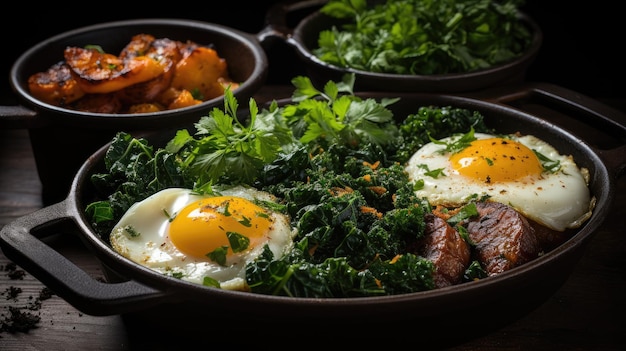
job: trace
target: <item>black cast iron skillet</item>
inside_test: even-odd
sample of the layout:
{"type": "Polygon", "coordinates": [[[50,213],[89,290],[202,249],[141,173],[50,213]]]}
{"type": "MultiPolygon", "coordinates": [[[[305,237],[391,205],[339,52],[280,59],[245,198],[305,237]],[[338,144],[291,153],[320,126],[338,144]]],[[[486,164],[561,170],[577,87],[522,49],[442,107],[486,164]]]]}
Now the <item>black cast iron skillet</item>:
{"type": "Polygon", "coordinates": [[[135,34],[149,34],[157,38],[167,38],[184,42],[193,41],[202,45],[213,45],[220,56],[226,60],[230,77],[241,85],[232,93],[244,102],[262,87],[267,77],[268,59],[260,37],[221,25],[184,19],[153,18],[149,19],[136,19],[102,23],[76,29],[53,36],[37,44],[21,55],[13,65],[9,75],[10,83],[19,101],[19,106],[0,106],[0,126],[10,128],[24,128],[28,129],[40,179],[43,185],[44,204],[61,201],[67,193],[74,175],[86,158],[111,139],[117,131],[148,131],[190,125],[213,108],[223,106],[223,97],[217,97],[194,106],[151,113],[125,114],[95,113],[78,111],[41,102],[29,93],[28,77],[35,73],[45,71],[54,64],[63,59],[63,51],[68,46],[100,45],[107,53],[119,53],[135,34]]]}
{"type": "MultiPolygon", "coordinates": [[[[580,167],[588,168],[591,176],[590,189],[597,202],[593,215],[569,240],[537,259],[494,277],[435,290],[394,296],[336,299],[296,298],[269,296],[215,289],[185,282],[153,272],[119,255],[93,231],[83,213],[84,207],[94,199],[95,193],[89,179],[91,174],[104,171],[103,158],[108,145],[104,145],[85,162],[77,173],[66,199],[15,220],[0,230],[0,244],[6,256],[30,273],[79,310],[92,315],[122,314],[127,318],[154,326],[165,319],[179,321],[182,332],[197,329],[237,333],[244,329],[267,334],[276,331],[268,321],[279,323],[281,332],[300,333],[323,328],[324,333],[346,333],[345,326],[385,333],[408,332],[421,339],[434,335],[443,328],[452,332],[447,337],[469,337],[512,321],[536,307],[555,292],[567,278],[593,235],[606,218],[612,205],[616,178],[623,176],[626,163],[626,115],[599,102],[558,86],[528,83],[523,85],[505,87],[468,96],[432,94],[403,94],[361,93],[363,97],[402,97],[399,102],[391,106],[396,116],[403,116],[423,105],[446,105],[477,110],[484,114],[488,125],[503,133],[519,132],[535,135],[551,144],[563,154],[571,154],[580,167]],[[95,279],[50,247],[43,239],[65,230],[75,233],[101,263],[106,276],[106,282],[95,279]]],[[[166,129],[147,137],[153,143],[162,144],[174,135],[175,130],[166,129]]]]}
{"type": "Polygon", "coordinates": [[[323,86],[328,80],[339,81],[345,73],[354,73],[356,77],[355,90],[364,91],[447,93],[457,93],[474,91],[505,84],[518,83],[523,81],[528,68],[535,59],[543,42],[543,32],[537,23],[525,13],[520,13],[519,18],[528,28],[532,35],[532,41],[525,53],[512,61],[472,72],[426,75],[392,74],[371,72],[350,68],[345,68],[326,63],[315,56],[313,52],[318,46],[319,33],[323,30],[328,30],[335,26],[341,30],[342,21],[324,14],[318,10],[328,1],[325,0],[307,0],[303,1],[279,3],[270,8],[266,16],[267,26],[262,33],[266,41],[275,40],[282,41],[293,48],[298,57],[305,67],[308,75],[316,85],[323,86]]]}

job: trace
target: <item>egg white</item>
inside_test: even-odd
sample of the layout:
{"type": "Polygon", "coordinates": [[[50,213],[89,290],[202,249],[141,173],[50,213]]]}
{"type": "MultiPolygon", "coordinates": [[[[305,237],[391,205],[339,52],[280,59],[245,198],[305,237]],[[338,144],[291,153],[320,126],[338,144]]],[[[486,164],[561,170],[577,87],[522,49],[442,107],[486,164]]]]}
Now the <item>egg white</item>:
{"type": "MultiPolygon", "coordinates": [[[[414,192],[420,198],[427,198],[432,205],[441,205],[447,207],[457,207],[467,203],[472,198],[488,196],[490,200],[510,205],[525,216],[553,230],[562,231],[568,228],[577,228],[590,217],[595,202],[588,189],[589,173],[587,169],[578,167],[571,156],[561,155],[554,147],[532,135],[519,136],[511,134],[509,137],[553,160],[560,161],[560,169],[554,173],[544,171],[539,178],[489,184],[461,175],[449,162],[450,152],[445,151],[446,145],[432,142],[425,145],[409,159],[406,169],[412,182],[423,180],[423,187],[414,192]],[[443,174],[437,177],[427,176],[426,172],[442,168],[443,174]]],[[[474,133],[477,139],[491,138],[496,136],[482,133],[474,133]]],[[[461,136],[442,138],[441,141],[450,142],[461,136]]]]}
{"type": "MultiPolygon", "coordinates": [[[[202,284],[205,277],[210,277],[220,282],[220,288],[231,290],[245,290],[245,265],[260,255],[264,245],[259,245],[243,256],[229,260],[225,267],[209,259],[203,260],[188,256],[178,250],[170,240],[167,234],[170,219],[188,204],[213,195],[199,195],[188,189],[178,188],[168,188],[132,205],[115,226],[110,235],[110,241],[114,250],[124,256],[142,265],[161,273],[178,277],[183,280],[202,284]],[[139,235],[132,235],[133,232],[139,235]]],[[[282,257],[293,245],[293,241],[296,231],[291,226],[287,215],[271,212],[273,222],[267,243],[275,258],[282,257]]],[[[275,196],[243,185],[230,188],[213,188],[220,195],[241,197],[251,201],[258,200],[276,202],[275,196]]]]}

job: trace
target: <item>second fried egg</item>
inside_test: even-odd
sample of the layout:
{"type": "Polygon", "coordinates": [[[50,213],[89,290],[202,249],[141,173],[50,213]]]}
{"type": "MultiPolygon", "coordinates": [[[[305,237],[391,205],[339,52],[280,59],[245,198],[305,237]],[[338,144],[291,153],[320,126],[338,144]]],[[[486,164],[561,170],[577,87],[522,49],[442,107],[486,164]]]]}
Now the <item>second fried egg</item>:
{"type": "Polygon", "coordinates": [[[232,290],[246,290],[245,277],[245,266],[261,254],[266,243],[277,259],[292,247],[295,230],[291,227],[289,217],[263,204],[276,203],[276,198],[268,193],[244,186],[230,188],[216,188],[215,195],[199,195],[188,189],[176,188],[165,189],[131,206],[113,229],[109,238],[113,249],[131,260],[164,274],[200,284],[232,290]]]}
{"type": "Polygon", "coordinates": [[[458,141],[462,136],[449,137],[425,145],[412,156],[406,168],[411,180],[418,183],[416,187],[416,196],[427,198],[431,204],[452,207],[462,206],[472,199],[488,197],[490,201],[500,202],[511,206],[524,215],[540,224],[557,231],[578,227],[590,217],[594,202],[588,187],[589,175],[586,169],[578,167],[571,156],[562,155],[554,147],[532,135],[510,135],[503,137],[480,133],[474,133],[475,140],[458,152],[448,152],[448,146],[458,141]]]}

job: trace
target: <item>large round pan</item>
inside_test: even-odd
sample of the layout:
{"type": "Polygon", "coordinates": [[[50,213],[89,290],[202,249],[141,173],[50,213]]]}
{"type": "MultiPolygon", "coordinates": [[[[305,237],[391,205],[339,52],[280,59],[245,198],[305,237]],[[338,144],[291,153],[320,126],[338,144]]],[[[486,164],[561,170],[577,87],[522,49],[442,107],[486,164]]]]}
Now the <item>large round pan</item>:
{"type": "MultiPolygon", "coordinates": [[[[448,105],[477,110],[484,114],[489,125],[504,133],[520,132],[535,135],[551,144],[563,153],[572,155],[579,165],[590,169],[590,189],[597,202],[593,215],[569,240],[537,259],[499,275],[468,283],[434,290],[394,296],[338,299],[296,298],[270,296],[215,289],[185,282],[153,272],[117,254],[90,226],[84,214],[84,207],[94,199],[95,193],[90,181],[90,175],[104,171],[103,159],[108,145],[104,146],[89,158],[78,171],[66,199],[18,219],[4,227],[0,232],[0,244],[6,256],[22,267],[79,310],[92,315],[108,315],[119,314],[157,326],[165,320],[179,322],[182,330],[218,330],[222,333],[239,333],[243,330],[260,334],[279,332],[300,333],[321,332],[347,336],[346,326],[376,331],[384,339],[388,333],[412,333],[410,337],[422,340],[434,335],[444,327],[451,335],[439,341],[444,343],[456,337],[470,337],[521,317],[551,296],[567,279],[590,239],[609,214],[613,199],[616,179],[622,176],[626,163],[626,116],[598,102],[566,89],[546,84],[526,84],[499,90],[493,94],[487,91],[475,96],[361,93],[365,97],[399,96],[401,101],[391,106],[397,116],[405,115],[423,105],[448,105]],[[42,238],[69,229],[78,236],[103,265],[107,282],[95,279],[53,249],[42,238]]],[[[161,144],[173,136],[175,130],[165,130],[147,137],[152,143],[161,144]]],[[[175,327],[168,321],[166,331],[175,327]]]]}

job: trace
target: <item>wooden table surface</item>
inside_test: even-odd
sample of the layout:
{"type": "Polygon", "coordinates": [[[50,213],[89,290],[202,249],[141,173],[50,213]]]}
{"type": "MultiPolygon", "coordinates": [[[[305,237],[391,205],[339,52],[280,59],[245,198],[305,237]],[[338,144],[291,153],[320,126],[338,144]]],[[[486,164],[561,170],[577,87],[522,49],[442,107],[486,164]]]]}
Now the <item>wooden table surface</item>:
{"type": "MultiPolygon", "coordinates": [[[[616,200],[608,219],[595,235],[569,278],[559,290],[540,306],[521,318],[491,333],[448,348],[455,350],[626,350],[626,232],[624,228],[626,215],[626,177],[622,177],[618,182],[616,200]]],[[[0,350],[99,350],[168,349],[177,342],[166,343],[163,335],[155,336],[148,329],[143,336],[131,333],[121,316],[100,317],[83,314],[56,295],[42,300],[40,307],[29,310],[23,308],[35,304],[44,285],[26,272],[22,277],[20,267],[13,267],[10,261],[0,252],[0,325],[5,325],[4,331],[0,326],[0,350]],[[15,308],[40,317],[37,327],[23,332],[10,332],[6,327],[15,308]]],[[[0,227],[42,207],[41,188],[26,129],[0,130],[0,227]]],[[[94,276],[103,276],[100,265],[74,236],[59,236],[54,243],[55,248],[94,276]]],[[[168,340],[179,339],[184,346],[185,335],[169,335],[168,340]]],[[[259,346],[270,345],[269,341],[262,341],[259,346]]],[[[207,339],[207,347],[212,343],[207,339]]]]}

